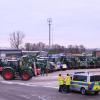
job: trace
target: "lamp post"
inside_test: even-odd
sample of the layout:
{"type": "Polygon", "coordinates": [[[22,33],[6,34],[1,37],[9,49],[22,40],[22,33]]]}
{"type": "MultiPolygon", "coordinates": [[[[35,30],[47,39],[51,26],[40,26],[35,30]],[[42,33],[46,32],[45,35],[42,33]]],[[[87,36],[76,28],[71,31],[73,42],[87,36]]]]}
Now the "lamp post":
{"type": "Polygon", "coordinates": [[[49,51],[51,47],[51,26],[52,20],[53,19],[49,18],[47,20],[49,27],[49,51]]]}

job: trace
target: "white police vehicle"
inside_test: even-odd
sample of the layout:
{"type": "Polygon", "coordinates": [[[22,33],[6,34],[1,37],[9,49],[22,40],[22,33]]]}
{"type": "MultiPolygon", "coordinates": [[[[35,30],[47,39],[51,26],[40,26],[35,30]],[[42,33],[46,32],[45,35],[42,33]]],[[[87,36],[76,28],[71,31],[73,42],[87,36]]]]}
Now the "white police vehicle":
{"type": "Polygon", "coordinates": [[[72,74],[72,79],[70,89],[72,90],[81,92],[81,94],[85,94],[89,92],[94,92],[92,93],[98,94],[100,90],[100,71],[99,73],[97,72],[74,72],[76,73],[72,74]]]}

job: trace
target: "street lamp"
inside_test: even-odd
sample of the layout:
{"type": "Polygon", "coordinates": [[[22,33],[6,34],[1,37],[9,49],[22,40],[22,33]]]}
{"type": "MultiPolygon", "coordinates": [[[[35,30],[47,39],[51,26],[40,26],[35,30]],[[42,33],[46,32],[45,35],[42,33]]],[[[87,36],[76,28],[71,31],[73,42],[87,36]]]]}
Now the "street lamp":
{"type": "Polygon", "coordinates": [[[49,27],[49,51],[51,47],[51,28],[52,18],[48,18],[47,20],[49,27]]]}

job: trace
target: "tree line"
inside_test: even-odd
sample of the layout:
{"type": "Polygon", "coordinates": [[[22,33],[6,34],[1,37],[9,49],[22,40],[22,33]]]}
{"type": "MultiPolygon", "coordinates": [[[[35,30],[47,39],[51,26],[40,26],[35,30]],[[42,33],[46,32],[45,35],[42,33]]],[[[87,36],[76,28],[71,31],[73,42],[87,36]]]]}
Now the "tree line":
{"type": "Polygon", "coordinates": [[[25,43],[24,47],[22,49],[21,46],[22,42],[23,44],[23,40],[25,36],[21,31],[17,31],[10,34],[10,43],[12,48],[21,49],[29,51],[49,51],[49,53],[69,53],[76,54],[83,53],[87,50],[86,49],[83,45],[68,45],[67,47],[59,45],[60,44],[56,44],[52,45],[50,49],[49,50],[49,46],[42,42],[34,43],[25,43]]]}

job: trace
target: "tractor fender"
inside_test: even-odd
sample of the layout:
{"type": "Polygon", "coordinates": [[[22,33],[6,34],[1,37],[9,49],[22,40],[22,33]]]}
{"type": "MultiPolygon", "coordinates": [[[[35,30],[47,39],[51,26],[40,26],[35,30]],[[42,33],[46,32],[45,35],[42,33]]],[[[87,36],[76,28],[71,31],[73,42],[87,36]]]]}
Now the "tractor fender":
{"type": "Polygon", "coordinates": [[[15,70],[11,67],[5,67],[4,66],[3,71],[7,69],[9,69],[13,71],[14,74],[15,70]]]}
{"type": "Polygon", "coordinates": [[[33,76],[33,72],[32,69],[24,69],[20,72],[27,71],[29,72],[31,78],[33,76]]]}
{"type": "Polygon", "coordinates": [[[1,77],[2,75],[3,77],[3,73],[6,69],[10,69],[13,73],[14,75],[15,71],[13,68],[9,67],[4,67],[2,71],[1,77]]]}
{"type": "Polygon", "coordinates": [[[22,73],[24,71],[28,71],[29,72],[31,77],[35,76],[34,75],[34,73],[33,69],[28,67],[28,68],[21,69],[20,73],[22,73]]]}

